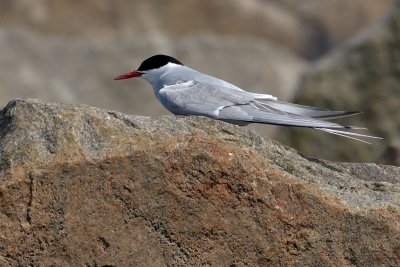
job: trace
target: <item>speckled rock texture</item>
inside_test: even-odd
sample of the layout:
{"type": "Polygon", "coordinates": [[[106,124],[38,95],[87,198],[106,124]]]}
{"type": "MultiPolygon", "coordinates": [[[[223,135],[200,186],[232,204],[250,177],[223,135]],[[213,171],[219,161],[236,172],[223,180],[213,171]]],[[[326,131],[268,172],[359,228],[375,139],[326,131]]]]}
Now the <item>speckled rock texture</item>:
{"type": "Polygon", "coordinates": [[[0,113],[0,266],[267,266],[400,266],[400,168],[370,164],[335,163],[302,156],[292,149],[233,125],[201,117],[181,117],[169,116],[153,118],[127,115],[91,107],[39,102],[35,100],[13,100],[0,113]]]}

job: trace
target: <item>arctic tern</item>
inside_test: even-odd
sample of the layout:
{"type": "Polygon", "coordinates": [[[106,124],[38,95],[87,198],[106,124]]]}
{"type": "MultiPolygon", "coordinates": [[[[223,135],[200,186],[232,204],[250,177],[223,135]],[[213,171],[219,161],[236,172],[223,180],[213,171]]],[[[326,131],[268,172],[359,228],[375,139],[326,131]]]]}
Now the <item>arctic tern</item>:
{"type": "Polygon", "coordinates": [[[169,111],[176,115],[198,115],[235,123],[257,123],[314,128],[329,133],[357,140],[362,142],[370,143],[360,138],[371,138],[382,139],[379,137],[346,131],[350,129],[366,129],[358,127],[338,124],[327,120],[355,115],[361,113],[356,111],[336,111],[278,101],[273,95],[248,92],[234,85],[220,79],[207,75],[183,65],[179,60],[167,55],[155,55],[142,62],[138,69],[124,73],[113,79],[118,80],[136,77],[141,77],[148,81],[152,86],[156,97],[169,111]]]}

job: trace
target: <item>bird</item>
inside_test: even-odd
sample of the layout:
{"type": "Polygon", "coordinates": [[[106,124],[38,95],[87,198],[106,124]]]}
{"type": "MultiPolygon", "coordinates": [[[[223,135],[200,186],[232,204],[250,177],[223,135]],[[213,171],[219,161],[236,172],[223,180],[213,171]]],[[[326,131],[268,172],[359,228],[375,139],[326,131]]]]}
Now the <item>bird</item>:
{"type": "Polygon", "coordinates": [[[244,90],[226,81],[203,73],[186,66],[180,61],[172,56],[157,54],[144,60],[137,70],[125,72],[113,79],[120,80],[138,77],[145,79],[152,87],[156,97],[166,109],[176,115],[186,115],[205,116],[211,118],[241,125],[252,123],[268,124],[311,128],[370,144],[367,138],[383,139],[380,137],[353,132],[348,130],[358,130],[367,128],[339,124],[328,120],[360,114],[360,111],[339,111],[284,102],[269,94],[255,93],[244,90]]]}

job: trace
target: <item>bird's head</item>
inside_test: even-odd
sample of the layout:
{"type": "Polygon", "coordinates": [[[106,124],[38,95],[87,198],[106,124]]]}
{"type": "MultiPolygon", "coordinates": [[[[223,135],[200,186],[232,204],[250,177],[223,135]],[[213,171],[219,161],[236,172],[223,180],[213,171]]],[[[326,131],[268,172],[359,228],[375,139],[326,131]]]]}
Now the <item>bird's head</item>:
{"type": "Polygon", "coordinates": [[[168,66],[173,65],[179,65],[184,66],[181,62],[173,57],[165,55],[159,54],[160,55],[155,55],[147,59],[142,62],[137,70],[129,71],[122,74],[114,78],[114,80],[119,80],[132,78],[137,77],[142,77],[150,82],[154,79],[159,77],[165,70],[168,66]]]}

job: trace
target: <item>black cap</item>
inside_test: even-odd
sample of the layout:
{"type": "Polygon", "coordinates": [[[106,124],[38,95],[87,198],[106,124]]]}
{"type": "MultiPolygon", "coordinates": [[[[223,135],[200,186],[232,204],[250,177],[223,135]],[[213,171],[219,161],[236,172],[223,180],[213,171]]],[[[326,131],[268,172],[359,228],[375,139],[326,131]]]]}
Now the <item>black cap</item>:
{"type": "Polygon", "coordinates": [[[183,65],[181,62],[174,58],[170,56],[159,54],[160,55],[155,55],[143,61],[137,70],[140,71],[145,71],[159,68],[169,63],[174,63],[179,65],[183,65]]]}

